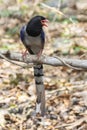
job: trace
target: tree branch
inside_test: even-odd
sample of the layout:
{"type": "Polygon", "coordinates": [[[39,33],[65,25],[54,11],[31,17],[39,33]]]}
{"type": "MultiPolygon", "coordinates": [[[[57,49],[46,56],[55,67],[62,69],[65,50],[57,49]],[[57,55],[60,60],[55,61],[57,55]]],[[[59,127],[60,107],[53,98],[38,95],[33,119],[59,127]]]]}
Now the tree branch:
{"type": "Polygon", "coordinates": [[[38,59],[39,58],[35,55],[31,55],[27,54],[26,57],[23,58],[21,53],[16,52],[4,51],[0,51],[0,58],[4,58],[6,60],[4,57],[1,56],[3,55],[7,58],[11,60],[17,61],[29,64],[30,63],[37,63],[49,65],[56,66],[66,66],[70,67],[74,69],[80,69],[78,70],[83,69],[87,69],[87,60],[72,59],[63,58],[57,57],[52,57],[43,55],[38,59]]]}

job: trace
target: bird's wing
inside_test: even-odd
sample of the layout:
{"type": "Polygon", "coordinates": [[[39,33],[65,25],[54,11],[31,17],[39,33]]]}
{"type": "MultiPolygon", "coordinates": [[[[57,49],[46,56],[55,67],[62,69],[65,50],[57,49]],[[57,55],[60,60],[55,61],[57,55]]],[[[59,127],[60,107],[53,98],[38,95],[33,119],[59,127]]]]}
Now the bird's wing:
{"type": "Polygon", "coordinates": [[[23,26],[20,31],[20,36],[22,43],[24,41],[24,37],[25,37],[24,33],[25,29],[25,26],[23,26]]]}
{"type": "Polygon", "coordinates": [[[20,31],[20,36],[21,40],[26,48],[29,52],[30,54],[34,54],[32,50],[31,50],[29,45],[27,45],[25,40],[26,36],[25,34],[26,26],[23,26],[20,31]]]}
{"type": "Polygon", "coordinates": [[[43,30],[42,29],[41,33],[40,37],[41,35],[41,39],[42,49],[44,48],[45,38],[45,34],[43,30]]]}

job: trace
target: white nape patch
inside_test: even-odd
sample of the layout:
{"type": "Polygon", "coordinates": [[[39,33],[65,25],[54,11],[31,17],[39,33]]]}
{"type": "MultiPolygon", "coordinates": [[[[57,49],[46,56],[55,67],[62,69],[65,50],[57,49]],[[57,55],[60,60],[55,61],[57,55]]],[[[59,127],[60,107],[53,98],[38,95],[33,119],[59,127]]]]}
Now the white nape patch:
{"type": "Polygon", "coordinates": [[[36,106],[36,113],[40,113],[41,115],[41,103],[37,103],[36,106]]]}

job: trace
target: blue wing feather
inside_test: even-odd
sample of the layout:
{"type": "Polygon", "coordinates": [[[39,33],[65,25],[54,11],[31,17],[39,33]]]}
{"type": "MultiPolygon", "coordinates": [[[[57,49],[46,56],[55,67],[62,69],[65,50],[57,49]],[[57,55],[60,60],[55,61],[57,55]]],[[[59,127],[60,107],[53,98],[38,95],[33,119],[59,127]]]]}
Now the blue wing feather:
{"type": "Polygon", "coordinates": [[[41,32],[41,42],[44,47],[45,39],[45,34],[43,30],[41,32]]]}
{"type": "Polygon", "coordinates": [[[26,39],[25,34],[25,26],[23,26],[20,31],[20,36],[21,40],[27,49],[30,53],[30,54],[34,54],[32,50],[31,51],[30,46],[27,45],[25,41],[25,37],[26,39]]]}
{"type": "Polygon", "coordinates": [[[23,26],[20,31],[20,37],[23,42],[24,40],[24,36],[25,38],[24,33],[24,26],[23,26]]]}

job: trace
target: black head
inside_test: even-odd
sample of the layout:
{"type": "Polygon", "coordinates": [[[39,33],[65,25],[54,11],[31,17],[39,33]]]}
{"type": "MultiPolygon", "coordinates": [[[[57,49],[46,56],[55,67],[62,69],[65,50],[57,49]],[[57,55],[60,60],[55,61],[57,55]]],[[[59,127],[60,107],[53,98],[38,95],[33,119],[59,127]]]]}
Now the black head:
{"type": "Polygon", "coordinates": [[[46,21],[47,23],[47,19],[45,17],[41,16],[36,16],[32,18],[28,23],[26,29],[27,34],[31,36],[37,36],[41,33],[42,29],[43,26],[47,26],[46,21]]]}

